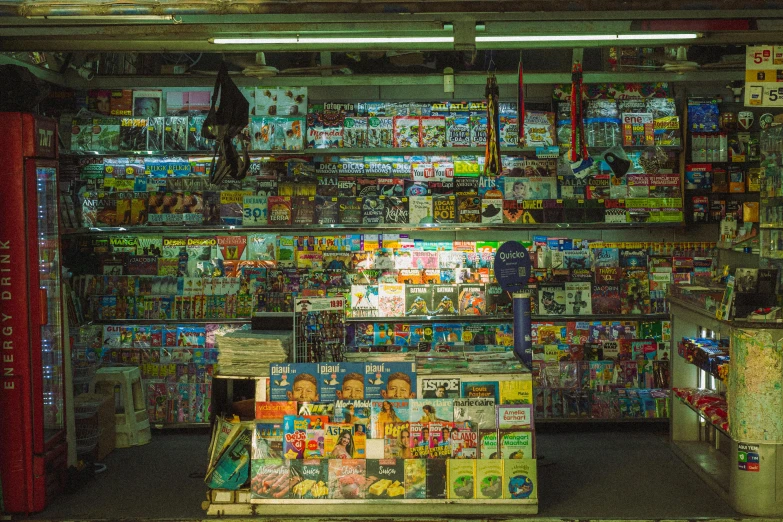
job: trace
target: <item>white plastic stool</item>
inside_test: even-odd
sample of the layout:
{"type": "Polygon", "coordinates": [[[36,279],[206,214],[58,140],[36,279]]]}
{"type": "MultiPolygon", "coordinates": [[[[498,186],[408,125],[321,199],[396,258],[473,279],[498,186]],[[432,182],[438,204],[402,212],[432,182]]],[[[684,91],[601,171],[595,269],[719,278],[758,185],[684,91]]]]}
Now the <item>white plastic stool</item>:
{"type": "Polygon", "coordinates": [[[110,367],[98,369],[91,383],[91,392],[106,395],[115,396],[116,440],[115,447],[120,448],[148,444],[151,440],[151,433],[144,392],[141,381],[141,375],[138,367],[110,367]],[[118,385],[119,396],[115,395],[115,389],[118,385]]]}

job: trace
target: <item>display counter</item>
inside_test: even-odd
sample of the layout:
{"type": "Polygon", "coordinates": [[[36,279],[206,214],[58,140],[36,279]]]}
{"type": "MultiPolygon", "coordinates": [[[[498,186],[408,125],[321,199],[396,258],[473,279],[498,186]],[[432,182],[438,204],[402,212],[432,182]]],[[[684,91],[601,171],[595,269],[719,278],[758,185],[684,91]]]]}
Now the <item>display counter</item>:
{"type": "Polygon", "coordinates": [[[712,314],[694,304],[675,297],[669,297],[674,338],[695,337],[730,338],[730,365],[726,382],[691,364],[684,357],[674,357],[672,381],[675,395],[687,395],[693,392],[711,391],[713,398],[724,397],[728,419],[727,426],[715,425],[701,408],[682,400],[672,401],[671,438],[674,451],[736,510],[744,514],[759,516],[780,516],[783,512],[783,504],[776,485],[783,473],[783,355],[783,323],[719,320],[712,314]]]}

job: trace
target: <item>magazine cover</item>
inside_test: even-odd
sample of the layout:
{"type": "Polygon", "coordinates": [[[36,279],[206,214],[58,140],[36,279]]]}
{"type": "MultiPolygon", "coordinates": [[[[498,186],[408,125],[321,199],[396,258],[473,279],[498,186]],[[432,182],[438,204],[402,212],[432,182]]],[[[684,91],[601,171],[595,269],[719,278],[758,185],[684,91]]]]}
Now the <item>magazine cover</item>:
{"type": "Polygon", "coordinates": [[[496,426],[496,421],[495,402],[494,398],[480,398],[466,398],[454,399],[454,420],[455,424],[466,424],[479,429],[494,429],[496,426]]]}
{"type": "Polygon", "coordinates": [[[270,400],[275,401],[288,401],[311,402],[319,400],[318,375],[317,365],[313,363],[270,363],[270,400]]]}
{"type": "Polygon", "coordinates": [[[452,195],[436,195],[432,196],[433,208],[433,218],[436,223],[456,223],[456,198],[452,195]]]}
{"type": "Polygon", "coordinates": [[[362,363],[352,363],[342,362],[336,363],[332,362],[330,363],[318,363],[319,393],[321,401],[334,401],[340,399],[347,400],[364,398],[364,367],[362,363]]]}
{"type": "Polygon", "coordinates": [[[567,315],[588,315],[592,314],[592,300],[591,283],[587,282],[565,282],[566,312],[567,315]]]}
{"type": "Polygon", "coordinates": [[[283,426],[279,423],[256,423],[252,447],[252,459],[278,458],[279,459],[283,458],[283,426]]]}
{"type": "Polygon", "coordinates": [[[498,431],[495,427],[491,429],[479,429],[478,452],[478,459],[499,459],[498,446],[498,431]]]}
{"type": "Polygon", "coordinates": [[[430,436],[428,423],[409,422],[410,442],[409,446],[411,458],[420,458],[424,459],[428,458],[430,449],[429,440],[430,436]]]}
{"type": "Polygon", "coordinates": [[[421,379],[421,395],[423,399],[431,399],[436,398],[440,399],[447,398],[452,399],[460,397],[460,378],[446,378],[426,377],[421,379]]]}
{"type": "Polygon", "coordinates": [[[335,405],[334,414],[333,418],[335,423],[349,424],[353,426],[354,434],[362,433],[366,436],[370,433],[371,413],[371,408],[372,402],[368,400],[336,400],[335,405]]]}
{"type": "Polygon", "coordinates": [[[452,429],[451,434],[450,446],[451,450],[451,458],[458,459],[477,459],[478,428],[464,425],[460,426],[456,423],[452,429]]]}
{"type": "Polygon", "coordinates": [[[407,459],[412,458],[410,447],[410,422],[393,422],[384,424],[384,432],[383,436],[384,444],[384,458],[394,458],[407,459]]]}
{"type": "Polygon", "coordinates": [[[513,428],[518,429],[533,429],[533,413],[531,404],[526,404],[506,405],[498,404],[496,407],[498,428],[503,429],[513,428]]]}
{"type": "Polygon", "coordinates": [[[432,289],[431,285],[405,285],[405,316],[426,316],[433,315],[429,307],[432,299],[432,289]]]}
{"type": "Polygon", "coordinates": [[[290,460],[303,459],[306,445],[306,431],[309,424],[308,419],[300,416],[290,415],[286,415],[283,420],[283,430],[284,434],[283,445],[283,454],[285,459],[290,460]]]}
{"type": "Polygon", "coordinates": [[[453,422],[453,417],[454,413],[453,406],[453,400],[445,398],[442,399],[436,398],[430,399],[412,399],[410,402],[410,420],[413,422],[425,423],[432,422],[453,422]]]}
{"type": "Polygon", "coordinates": [[[432,196],[424,195],[411,195],[409,198],[409,224],[424,224],[433,223],[433,203],[432,196]]]}
{"type": "Polygon", "coordinates": [[[499,438],[500,454],[500,459],[524,459],[535,458],[535,439],[534,432],[528,430],[510,429],[500,429],[498,434],[499,438]]]}
{"type": "Polygon", "coordinates": [[[351,285],[351,296],[350,300],[351,306],[351,313],[352,317],[377,317],[379,314],[379,289],[378,285],[351,285]]]}
{"type": "Polygon", "coordinates": [[[243,487],[249,480],[252,442],[254,435],[254,428],[253,423],[246,424],[242,423],[232,441],[218,458],[214,467],[208,474],[205,480],[209,488],[216,489],[237,490],[243,487]]]}
{"type": "Polygon", "coordinates": [[[255,409],[255,419],[267,423],[283,424],[283,418],[287,415],[297,415],[297,405],[296,401],[257,401],[255,409]]]}
{"type": "Polygon", "coordinates": [[[537,312],[541,315],[565,315],[567,306],[566,301],[565,289],[562,285],[541,284],[538,289],[539,298],[537,312]]]}
{"type": "Polygon", "coordinates": [[[375,400],[371,402],[371,437],[374,439],[386,439],[386,426],[392,424],[407,423],[410,418],[410,404],[408,400],[403,400],[390,399],[386,400],[375,400]]]}
{"type": "Polygon", "coordinates": [[[461,284],[459,287],[459,315],[464,316],[486,315],[486,306],[485,287],[482,285],[468,284],[461,284]]]}
{"type": "Polygon", "coordinates": [[[324,435],[324,449],[326,457],[330,459],[352,459],[355,452],[353,425],[348,423],[327,423],[324,435]]]}
{"type": "Polygon", "coordinates": [[[379,317],[401,317],[405,315],[405,285],[401,284],[386,284],[379,285],[379,297],[378,301],[379,317]]]}
{"type": "Polygon", "coordinates": [[[499,397],[499,390],[498,381],[475,381],[467,382],[463,381],[461,384],[462,390],[461,394],[462,398],[477,398],[492,399],[494,403],[498,403],[499,397]]]}
{"type": "Polygon", "coordinates": [[[385,399],[411,399],[416,397],[416,376],[415,363],[366,362],[364,366],[364,370],[366,386],[365,391],[365,398],[370,400],[385,399]]]}
{"type": "Polygon", "coordinates": [[[442,316],[451,316],[458,315],[459,310],[458,307],[459,299],[458,288],[454,285],[432,285],[432,302],[430,306],[431,315],[442,316]]]}
{"type": "Polygon", "coordinates": [[[453,426],[453,422],[429,422],[430,443],[429,458],[435,458],[446,459],[451,458],[451,433],[453,426]]]}

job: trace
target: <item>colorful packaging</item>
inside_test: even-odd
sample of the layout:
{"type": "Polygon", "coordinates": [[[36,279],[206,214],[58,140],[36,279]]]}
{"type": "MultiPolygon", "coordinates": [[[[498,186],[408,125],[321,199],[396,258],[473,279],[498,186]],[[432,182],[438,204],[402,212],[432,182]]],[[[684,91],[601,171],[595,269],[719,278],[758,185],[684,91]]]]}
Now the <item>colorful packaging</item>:
{"type": "Polygon", "coordinates": [[[535,458],[535,433],[529,430],[509,429],[498,429],[499,447],[500,459],[530,459],[535,458]]]}
{"type": "Polygon", "coordinates": [[[503,495],[503,461],[498,459],[480,459],[476,461],[476,499],[500,499],[503,495]]]}
{"type": "Polygon", "coordinates": [[[447,477],[448,489],[447,498],[452,500],[465,499],[474,499],[476,495],[475,477],[476,479],[476,461],[471,459],[450,459],[446,461],[447,463],[447,477]]]}
{"type": "Polygon", "coordinates": [[[282,459],[260,459],[251,461],[250,497],[256,499],[283,499],[288,498],[289,486],[289,461],[282,459]]]}
{"type": "Polygon", "coordinates": [[[309,460],[304,460],[290,461],[290,489],[289,498],[298,499],[323,499],[328,498],[328,479],[329,461],[316,459],[309,460]]]}
{"type": "Polygon", "coordinates": [[[353,500],[365,498],[366,484],[367,480],[366,475],[366,461],[363,459],[331,459],[328,464],[329,474],[329,498],[334,499],[340,499],[353,500]]]}
{"type": "Polygon", "coordinates": [[[367,488],[366,499],[402,499],[405,495],[405,461],[402,459],[373,459],[367,461],[366,471],[367,481],[367,488]]]}
{"type": "MultiPolygon", "coordinates": [[[[422,499],[427,498],[427,461],[420,459],[411,459],[409,458],[404,460],[405,490],[405,499],[422,499]]],[[[446,498],[444,494],[441,498],[446,498]]]]}
{"type": "Polygon", "coordinates": [[[536,459],[514,459],[503,461],[503,499],[538,499],[536,459]]]}

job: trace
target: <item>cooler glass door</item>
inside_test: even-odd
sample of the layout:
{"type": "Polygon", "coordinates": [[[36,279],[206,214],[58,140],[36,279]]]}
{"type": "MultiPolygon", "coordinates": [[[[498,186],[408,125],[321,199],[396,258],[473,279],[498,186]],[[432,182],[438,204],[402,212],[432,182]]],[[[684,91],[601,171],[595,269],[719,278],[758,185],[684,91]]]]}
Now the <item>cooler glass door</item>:
{"type": "MultiPolygon", "coordinates": [[[[42,410],[37,412],[42,418],[44,448],[49,449],[64,429],[64,393],[62,319],[60,302],[61,296],[60,250],[58,232],[58,200],[56,164],[49,162],[34,162],[36,186],[36,216],[39,301],[38,306],[40,318],[39,332],[33,331],[33,338],[40,334],[41,366],[33,371],[41,372],[42,410]]],[[[42,425],[37,419],[36,425],[42,425]]],[[[33,273],[32,281],[36,279],[33,273]]],[[[33,350],[37,349],[33,343],[33,350]]]]}

